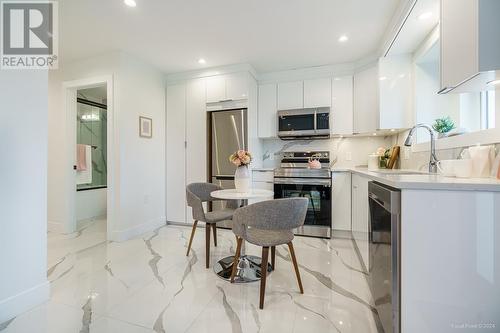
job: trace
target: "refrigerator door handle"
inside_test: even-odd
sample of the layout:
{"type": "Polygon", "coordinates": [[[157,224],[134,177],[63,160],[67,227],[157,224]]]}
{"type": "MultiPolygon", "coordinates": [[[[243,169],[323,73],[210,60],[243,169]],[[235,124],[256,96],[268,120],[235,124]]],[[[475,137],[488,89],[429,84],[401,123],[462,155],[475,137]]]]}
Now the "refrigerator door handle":
{"type": "Polygon", "coordinates": [[[234,176],[221,175],[217,175],[213,177],[217,180],[234,180],[234,176]]]}

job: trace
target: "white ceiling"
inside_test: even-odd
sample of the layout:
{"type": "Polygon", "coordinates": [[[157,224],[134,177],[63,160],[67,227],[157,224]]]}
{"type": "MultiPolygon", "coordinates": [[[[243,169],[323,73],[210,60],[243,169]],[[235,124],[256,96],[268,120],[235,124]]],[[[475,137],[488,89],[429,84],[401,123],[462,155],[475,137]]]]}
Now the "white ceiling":
{"type": "Polygon", "coordinates": [[[400,0],[198,0],[136,0],[137,7],[131,8],[124,5],[122,0],[64,0],[59,2],[60,32],[59,48],[61,61],[66,62],[118,50],[134,55],[168,73],[239,63],[250,63],[260,72],[264,72],[355,61],[368,56],[377,50],[386,29],[400,0]],[[343,34],[349,35],[349,42],[339,44],[338,37],[343,34]],[[207,60],[205,65],[198,64],[199,57],[207,60]]]}

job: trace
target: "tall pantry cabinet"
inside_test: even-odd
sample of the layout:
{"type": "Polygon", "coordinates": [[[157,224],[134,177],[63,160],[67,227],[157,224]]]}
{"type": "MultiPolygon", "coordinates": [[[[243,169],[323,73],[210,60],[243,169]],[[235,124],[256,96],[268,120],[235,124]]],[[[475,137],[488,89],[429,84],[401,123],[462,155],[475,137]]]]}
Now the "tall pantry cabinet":
{"type": "MultiPolygon", "coordinates": [[[[167,223],[193,223],[191,209],[187,207],[185,189],[187,184],[195,182],[207,182],[209,178],[208,171],[209,138],[207,133],[209,112],[233,108],[247,107],[249,149],[254,153],[256,157],[260,155],[259,143],[257,137],[257,87],[254,77],[248,72],[238,72],[219,75],[179,80],[172,83],[167,83],[166,90],[166,208],[167,223]]],[[[258,167],[259,162],[257,158],[254,165],[258,167]]]]}

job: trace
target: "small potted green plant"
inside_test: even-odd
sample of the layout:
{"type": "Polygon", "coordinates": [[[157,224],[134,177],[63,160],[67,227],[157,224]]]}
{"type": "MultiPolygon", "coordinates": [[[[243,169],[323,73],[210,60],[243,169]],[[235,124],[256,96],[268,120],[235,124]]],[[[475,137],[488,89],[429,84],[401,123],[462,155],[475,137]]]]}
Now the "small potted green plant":
{"type": "Polygon", "coordinates": [[[455,125],[452,119],[449,116],[436,119],[433,125],[433,129],[439,133],[438,136],[439,138],[446,137],[450,131],[454,129],[455,125]]]}

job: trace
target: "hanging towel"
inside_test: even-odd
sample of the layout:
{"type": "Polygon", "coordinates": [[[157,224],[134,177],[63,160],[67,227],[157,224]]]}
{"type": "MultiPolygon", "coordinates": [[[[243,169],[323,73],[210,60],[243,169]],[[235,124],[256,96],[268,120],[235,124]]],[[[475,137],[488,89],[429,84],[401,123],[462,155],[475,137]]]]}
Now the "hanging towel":
{"type": "Polygon", "coordinates": [[[88,146],[86,145],[81,144],[77,144],[77,164],[76,162],[77,167],[76,170],[79,171],[83,171],[87,170],[87,166],[86,151],[88,146]]]}
{"type": "Polygon", "coordinates": [[[86,166],[85,170],[82,170],[78,171],[78,165],[77,167],[76,180],[77,184],[88,184],[92,183],[92,147],[88,145],[83,145],[84,147],[86,166]]]}

